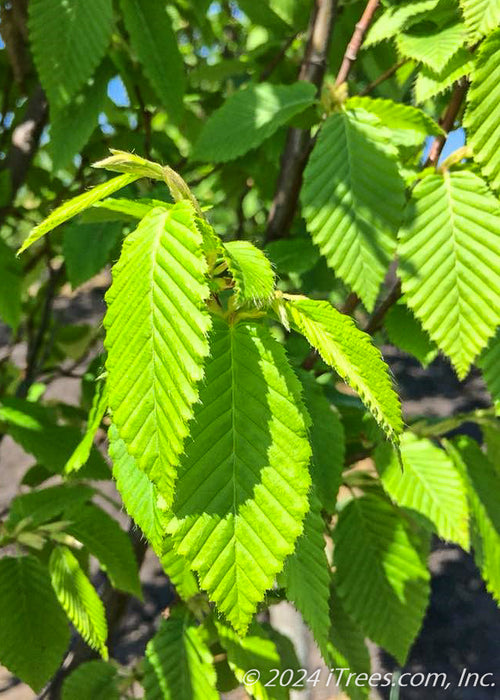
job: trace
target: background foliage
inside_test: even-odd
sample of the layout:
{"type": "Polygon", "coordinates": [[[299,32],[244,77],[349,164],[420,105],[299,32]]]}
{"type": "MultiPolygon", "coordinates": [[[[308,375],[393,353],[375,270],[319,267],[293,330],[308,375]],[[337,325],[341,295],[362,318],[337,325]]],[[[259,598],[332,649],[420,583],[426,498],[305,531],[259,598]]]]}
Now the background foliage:
{"type": "MultiPolygon", "coordinates": [[[[229,2],[138,0],[2,0],[0,80],[0,317],[5,326],[0,367],[0,428],[34,458],[4,516],[0,531],[0,662],[36,691],[62,698],[129,697],[142,685],[147,698],[207,699],[245,684],[245,672],[258,668],[262,681],[245,688],[255,698],[288,698],[289,687],[264,685],[274,669],[293,669],[292,681],[304,683],[291,642],[268,624],[268,608],[286,598],[293,603],[312,632],[326,665],[369,673],[368,637],[403,665],[422,624],[429,597],[428,556],[433,535],[472,551],[490,594],[500,603],[500,477],[499,473],[500,177],[500,4],[495,0],[338,0],[286,0],[229,2]],[[402,417],[396,386],[379,348],[390,343],[427,366],[439,353],[448,359],[460,380],[480,371],[491,396],[491,407],[439,420],[402,417]],[[129,596],[141,597],[140,565],[150,545],[177,595],[141,660],[122,668],[107,645],[129,596]],[[73,290],[93,289],[97,275],[108,287],[104,324],[63,323],[54,309],[73,290]],[[81,378],[80,405],[49,398],[51,384],[62,375],[81,378]],[[131,518],[127,533],[113,516],[122,506],[131,518]],[[95,560],[107,578],[96,590],[95,560]],[[115,482],[121,501],[109,499],[109,480],[115,482]]],[[[352,698],[368,697],[367,685],[345,688],[352,698]]]]}

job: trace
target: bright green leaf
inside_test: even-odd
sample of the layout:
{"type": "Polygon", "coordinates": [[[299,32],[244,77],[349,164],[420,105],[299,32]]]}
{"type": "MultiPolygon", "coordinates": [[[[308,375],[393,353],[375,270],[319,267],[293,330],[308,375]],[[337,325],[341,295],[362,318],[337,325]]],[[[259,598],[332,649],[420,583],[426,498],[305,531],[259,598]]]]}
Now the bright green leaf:
{"type": "Polygon", "coordinates": [[[192,157],[203,161],[225,162],[236,158],[257,147],[276,132],[278,128],[312,104],[315,96],[315,88],[311,83],[298,82],[291,85],[274,85],[267,83],[251,85],[229,97],[225,103],[209,117],[202,130],[192,157]]]}
{"type": "Polygon", "coordinates": [[[467,28],[469,32],[471,42],[477,41],[481,36],[489,34],[492,31],[500,24],[500,0],[459,0],[467,28]]]}
{"type": "Polygon", "coordinates": [[[108,406],[107,387],[104,381],[96,382],[96,387],[91,409],[89,413],[86,430],[85,434],[66,464],[64,472],[69,473],[80,470],[83,465],[88,461],[92,448],[94,438],[100,425],[108,406]]]}
{"type": "Polygon", "coordinates": [[[460,171],[432,174],[423,179],[414,189],[406,213],[406,221],[400,234],[399,268],[407,303],[435,343],[451,360],[460,379],[465,377],[472,363],[494,333],[500,322],[500,207],[481,179],[471,172],[460,171]]]}
{"type": "Polygon", "coordinates": [[[373,345],[370,337],[358,329],[351,318],[338,312],[332,305],[325,301],[299,299],[286,302],[286,309],[295,328],[304,335],[312,346],[317,349],[323,360],[335,370],[359,395],[390,439],[397,442],[402,429],[401,409],[398,397],[393,388],[389,370],[377,348],[373,345]]]}
{"type": "Polygon", "coordinates": [[[459,80],[470,74],[474,67],[474,60],[470,51],[464,48],[460,50],[453,56],[445,67],[437,73],[424,66],[421,68],[417,76],[414,87],[415,100],[417,104],[421,104],[449,89],[459,80]]]}
{"type": "Polygon", "coordinates": [[[373,114],[379,118],[385,127],[391,130],[394,140],[405,145],[409,143],[417,145],[423,141],[427,135],[440,135],[445,134],[440,126],[423,111],[413,106],[395,102],[388,99],[372,99],[368,97],[354,96],[347,101],[346,105],[347,109],[357,109],[361,108],[373,114]]]}
{"type": "Polygon", "coordinates": [[[420,62],[433,71],[440,72],[446,68],[451,60],[464,45],[466,40],[466,30],[463,22],[457,21],[442,27],[438,26],[432,31],[428,31],[424,34],[419,31],[414,33],[411,31],[399,34],[396,42],[399,52],[404,56],[420,62]]]}
{"type": "Polygon", "coordinates": [[[109,453],[113,463],[113,475],[127,512],[141,529],[157,554],[165,571],[176,588],[178,594],[184,599],[188,599],[199,591],[193,574],[184,560],[174,549],[171,536],[166,533],[166,528],[171,518],[171,514],[160,507],[158,494],[155,486],[150,482],[145,473],[138,468],[134,459],[127,451],[125,443],[119,437],[116,427],[112,424],[108,433],[110,442],[109,453]]]}
{"type": "Polygon", "coordinates": [[[373,23],[368,32],[363,45],[366,48],[387,39],[397,36],[400,31],[426,13],[435,9],[440,0],[404,0],[385,10],[381,16],[373,23]]]}
{"type": "Polygon", "coordinates": [[[66,547],[60,546],[53,549],[50,559],[49,568],[53,586],[59,601],[70,620],[86,642],[94,649],[98,651],[105,660],[109,657],[106,645],[107,627],[105,612],[103,604],[73,553],[66,547]]]}
{"type": "Polygon", "coordinates": [[[134,174],[123,174],[97,186],[72,199],[69,200],[57,208],[43,221],[34,228],[18,250],[18,255],[23,252],[35,242],[52,230],[66,221],[72,218],[97,202],[138,179],[138,176],[134,174]]]}
{"type": "Polygon", "coordinates": [[[323,125],[304,173],[304,184],[301,192],[302,210],[310,233],[336,275],[355,291],[369,310],[373,309],[382,282],[392,259],[396,245],[396,236],[403,214],[405,186],[398,169],[396,148],[391,142],[391,134],[376,117],[363,109],[333,113],[323,125]],[[378,177],[372,177],[375,169],[378,177]]]}
{"type": "Polygon", "coordinates": [[[468,93],[467,102],[467,107],[463,122],[468,138],[468,143],[473,149],[474,158],[480,166],[484,176],[495,190],[500,190],[500,131],[498,127],[500,119],[500,29],[489,36],[480,47],[471,77],[471,86],[468,93]]]}
{"type": "Polygon", "coordinates": [[[401,451],[402,467],[395,453],[389,445],[380,445],[376,452],[376,465],[385,489],[389,495],[399,506],[415,511],[429,521],[430,525],[442,539],[457,543],[467,551],[469,547],[469,533],[468,508],[464,484],[453,463],[445,452],[426,439],[419,439],[410,433],[404,433],[401,442],[401,451]]]}
{"type": "Polygon", "coordinates": [[[239,305],[251,303],[258,306],[270,303],[274,290],[275,276],[270,262],[262,251],[249,242],[237,240],[224,244],[224,258],[235,284],[235,295],[239,305]]]}
{"type": "Polygon", "coordinates": [[[198,396],[197,383],[203,376],[203,358],[208,352],[207,333],[210,327],[210,318],[204,303],[210,292],[205,280],[207,266],[202,249],[202,237],[196,225],[194,211],[188,202],[180,202],[169,210],[154,209],[142,220],[137,229],[126,238],[120,259],[113,269],[113,282],[106,296],[108,310],[105,319],[109,402],[119,434],[139,466],[155,484],[168,506],[172,499],[175,470],[198,396]]]}
{"type": "Polygon", "coordinates": [[[307,467],[311,453],[307,438],[307,430],[300,402],[300,386],[288,363],[282,346],[274,340],[267,329],[258,323],[241,322],[229,327],[223,320],[215,319],[211,340],[211,356],[207,361],[206,376],[180,468],[171,526],[178,550],[198,573],[201,586],[239,633],[245,632],[259,603],[273,583],[302,530],[302,522],[308,508],[307,495],[310,479],[307,467]]]}

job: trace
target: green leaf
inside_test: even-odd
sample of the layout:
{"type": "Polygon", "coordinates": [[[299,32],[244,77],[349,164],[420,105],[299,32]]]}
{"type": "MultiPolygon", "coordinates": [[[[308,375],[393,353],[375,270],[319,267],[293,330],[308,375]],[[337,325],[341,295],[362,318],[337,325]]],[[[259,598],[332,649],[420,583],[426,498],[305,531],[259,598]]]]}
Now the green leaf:
{"type": "Polygon", "coordinates": [[[473,71],[474,63],[474,58],[468,49],[461,49],[453,56],[445,67],[437,73],[423,66],[420,70],[417,76],[414,87],[415,100],[417,104],[421,104],[449,89],[459,80],[473,71]]]}
{"type": "Polygon", "coordinates": [[[223,105],[211,115],[204,125],[194,150],[193,158],[210,162],[225,162],[236,158],[259,146],[293,117],[303,111],[313,103],[315,95],[315,88],[311,83],[297,82],[291,85],[274,85],[267,83],[253,84],[229,97],[223,105]]]}
{"type": "Polygon", "coordinates": [[[496,600],[500,604],[500,474],[483,453],[475,441],[465,436],[461,436],[447,444],[447,448],[466,484],[475,526],[480,538],[480,548],[475,547],[475,558],[487,588],[496,600]]]}
{"type": "MultiPolygon", "coordinates": [[[[261,700],[284,700],[289,697],[288,690],[277,682],[275,686],[270,685],[266,687],[266,683],[273,678],[272,669],[282,669],[282,662],[276,643],[262,626],[255,622],[251,626],[247,634],[241,639],[231,628],[220,623],[216,622],[216,627],[221,645],[226,652],[229,665],[239,682],[243,685],[249,696],[261,700]],[[244,676],[246,672],[255,669],[260,672],[260,679],[253,683],[244,676]]],[[[252,676],[254,682],[256,676],[252,676]]]]}
{"type": "Polygon", "coordinates": [[[154,209],[142,220],[137,229],[126,238],[120,259],[113,269],[113,282],[106,296],[108,310],[105,319],[109,400],[114,422],[131,455],[136,459],[137,465],[156,485],[167,506],[171,502],[177,463],[198,396],[197,383],[203,376],[203,358],[208,352],[207,334],[211,322],[205,303],[210,291],[204,279],[207,267],[202,248],[202,237],[196,225],[194,211],[188,202],[180,202],[169,210],[154,209]]]}
{"type": "Polygon", "coordinates": [[[166,5],[153,0],[120,0],[125,26],[129,35],[132,47],[143,67],[146,75],[163,106],[174,120],[178,120],[182,114],[185,83],[184,69],[182,57],[178,47],[178,41],[173,29],[166,5]]]}
{"type": "Polygon", "coordinates": [[[435,9],[440,0],[406,0],[388,8],[384,12],[373,24],[369,30],[363,45],[366,48],[387,39],[394,37],[409,24],[419,19],[419,16],[435,9]]]}
{"type": "Polygon", "coordinates": [[[240,0],[241,9],[252,22],[265,28],[268,28],[279,35],[286,34],[291,29],[284,18],[279,15],[282,13],[277,13],[275,8],[276,0],[271,0],[265,3],[261,2],[255,2],[252,0],[240,0]]]}
{"type": "Polygon", "coordinates": [[[323,125],[306,168],[301,195],[303,214],[312,237],[336,275],[355,291],[369,310],[373,308],[382,282],[392,259],[396,245],[396,236],[403,214],[405,186],[398,169],[396,148],[391,144],[391,134],[374,115],[362,109],[333,113],[323,125]],[[378,177],[372,177],[375,169],[378,177]]]}
{"type": "Polygon", "coordinates": [[[200,584],[240,635],[245,632],[259,603],[273,583],[302,530],[302,522],[308,508],[307,495],[310,479],[307,467],[311,453],[307,438],[307,429],[300,401],[300,386],[288,363],[282,346],[274,340],[267,329],[258,323],[242,322],[229,326],[223,320],[215,319],[211,340],[211,356],[207,361],[205,379],[180,468],[171,528],[178,550],[198,573],[200,584]]]}
{"type": "Polygon", "coordinates": [[[72,514],[72,523],[66,528],[66,532],[83,544],[99,561],[114,587],[141,598],[141,589],[135,556],[127,533],[122,530],[117,522],[101,509],[92,504],[88,503],[72,514]]]}
{"type": "Polygon", "coordinates": [[[51,109],[51,124],[49,148],[54,171],[69,166],[74,156],[84,148],[97,125],[99,116],[103,112],[107,97],[107,87],[112,74],[109,63],[105,62],[99,68],[96,73],[79,94],[73,97],[70,102],[58,108],[51,109]]]}
{"type": "Polygon", "coordinates": [[[251,303],[258,306],[270,303],[274,292],[275,276],[270,262],[264,253],[250,242],[237,240],[224,244],[224,258],[235,284],[235,295],[239,306],[251,303]]]}
{"type": "Polygon", "coordinates": [[[326,556],[324,535],[325,523],[321,514],[321,504],[314,492],[310,496],[311,507],[304,520],[304,531],[297,541],[294,553],[287,559],[284,570],[284,579],[287,599],[294,603],[312,632],[315,640],[325,660],[329,660],[327,646],[329,631],[329,603],[331,578],[330,571],[330,566],[326,556]]]}
{"type": "MultiPolygon", "coordinates": [[[[328,650],[332,667],[339,669],[347,669],[358,676],[363,673],[370,674],[371,669],[370,658],[363,633],[354,621],[347,613],[341,600],[334,589],[331,589],[330,610],[331,625],[328,644],[328,650]]],[[[369,685],[359,686],[351,682],[346,685],[346,671],[342,675],[338,674],[338,681],[340,686],[349,693],[350,700],[365,700],[369,694],[369,685]]]]}
{"type": "Polygon", "coordinates": [[[405,223],[400,234],[399,267],[403,289],[408,304],[438,347],[450,358],[459,378],[463,378],[500,323],[500,206],[481,179],[471,172],[459,171],[428,175],[414,189],[407,210],[405,223]]]}
{"type": "Polygon", "coordinates": [[[469,32],[469,38],[472,43],[476,42],[480,37],[488,34],[496,28],[500,23],[500,0],[459,0],[466,26],[469,32]]]}
{"type": "MultiPolygon", "coordinates": [[[[77,448],[81,439],[80,430],[74,426],[56,424],[48,408],[32,402],[12,397],[4,397],[0,403],[0,420],[6,424],[5,429],[15,441],[19,443],[24,450],[34,456],[38,462],[54,473],[63,473],[68,460],[77,448]]],[[[92,445],[87,462],[80,472],[79,477],[84,478],[105,479],[109,478],[109,469],[100,452],[92,445]]]]}
{"type": "Polygon", "coordinates": [[[428,520],[431,527],[442,539],[458,543],[464,550],[469,550],[469,528],[467,499],[463,482],[453,463],[443,450],[437,447],[428,439],[419,439],[410,433],[403,433],[401,447],[402,468],[396,455],[389,445],[380,445],[376,451],[376,465],[385,489],[389,495],[398,505],[416,512],[428,520]]]}
{"type": "Polygon", "coordinates": [[[163,569],[174,586],[178,595],[184,600],[188,600],[199,593],[199,588],[196,579],[187,562],[176,550],[173,539],[170,535],[166,535],[163,544],[163,551],[160,558],[160,562],[163,569]]]}
{"type": "Polygon", "coordinates": [[[413,356],[421,363],[423,367],[427,367],[436,357],[439,351],[403,301],[394,305],[385,316],[384,324],[390,343],[413,356]]]}
{"type": "Polygon", "coordinates": [[[295,274],[304,274],[313,268],[319,260],[319,252],[309,237],[294,237],[292,238],[282,239],[270,242],[266,247],[265,251],[278,273],[295,274]]]}
{"type": "Polygon", "coordinates": [[[361,627],[365,635],[388,651],[403,665],[407,657],[409,649],[421,626],[429,596],[429,573],[406,528],[406,522],[389,503],[373,495],[366,495],[351,500],[341,511],[334,533],[334,564],[336,568],[336,588],[348,612],[361,627]]]}
{"type": "Polygon", "coordinates": [[[0,319],[8,325],[15,331],[19,324],[21,316],[22,269],[20,263],[12,249],[0,238],[0,319]]]}
{"type": "Polygon", "coordinates": [[[100,425],[108,406],[107,386],[103,380],[96,383],[95,392],[92,403],[87,422],[87,427],[84,436],[69,459],[65,466],[65,473],[71,473],[80,470],[89,459],[91,452],[94,438],[100,425]]]}
{"type": "Polygon", "coordinates": [[[91,209],[84,213],[82,217],[82,221],[92,223],[96,222],[123,221],[142,219],[155,207],[163,207],[166,209],[172,208],[172,204],[155,199],[145,198],[141,198],[134,200],[123,198],[112,198],[110,197],[94,204],[91,209]]]}
{"type": "Polygon", "coordinates": [[[370,337],[358,329],[351,318],[337,311],[329,302],[303,299],[286,302],[286,309],[294,326],[320,354],[324,361],[334,369],[358,394],[389,438],[397,444],[399,435],[402,431],[402,422],[400,402],[394,390],[388,367],[384,362],[379,350],[373,345],[370,337]]]}
{"type": "Polygon", "coordinates": [[[72,485],[62,484],[19,495],[11,502],[9,515],[7,521],[7,525],[11,530],[23,520],[28,518],[30,527],[35,528],[42,524],[55,519],[67,519],[73,511],[78,509],[92,498],[95,492],[90,486],[79,484],[72,485]]]}
{"type": "Polygon", "coordinates": [[[118,678],[117,669],[110,664],[102,661],[90,661],[80,665],[65,679],[62,690],[62,700],[120,700],[119,692],[117,684],[118,678]]]}
{"type": "Polygon", "coordinates": [[[114,178],[91,189],[76,197],[69,200],[57,208],[43,221],[34,228],[32,230],[19,249],[17,255],[21,254],[35,242],[52,230],[66,221],[72,218],[97,202],[138,179],[138,175],[127,173],[114,178]]]}
{"type": "Polygon", "coordinates": [[[74,289],[93,277],[102,270],[109,260],[111,253],[115,248],[121,236],[122,226],[120,222],[107,222],[99,223],[86,223],[72,224],[65,228],[63,238],[63,251],[69,281],[74,289]]]}
{"type": "Polygon", "coordinates": [[[367,97],[353,96],[346,103],[347,109],[363,109],[377,116],[386,128],[390,129],[393,135],[393,140],[404,145],[409,143],[419,145],[427,135],[443,135],[444,133],[440,126],[423,111],[413,106],[395,102],[389,99],[372,99],[367,97]]]}
{"type": "Polygon", "coordinates": [[[497,408],[500,409],[500,331],[497,331],[495,337],[490,341],[489,345],[480,358],[478,364],[481,369],[487,387],[497,408]]]}
{"type": "Polygon", "coordinates": [[[150,482],[145,473],[138,469],[135,459],[128,453],[125,443],[119,436],[116,426],[112,424],[108,430],[109,444],[109,454],[113,464],[113,476],[127,512],[134,521],[140,528],[157,554],[161,553],[165,529],[161,511],[158,505],[158,496],[155,486],[150,482]]]}
{"type": "Polygon", "coordinates": [[[474,158],[480,166],[484,176],[495,190],[500,190],[500,131],[498,127],[500,115],[500,29],[489,36],[482,44],[478,52],[474,69],[471,76],[471,86],[468,93],[466,111],[463,124],[467,134],[468,143],[473,149],[474,158]]]}
{"type": "Polygon", "coordinates": [[[110,442],[109,453],[113,463],[113,474],[125,508],[135,522],[139,526],[158,556],[165,571],[176,588],[178,594],[184,599],[189,599],[199,591],[195,578],[184,559],[175,551],[171,536],[166,533],[166,528],[172,516],[169,512],[162,509],[156,488],[143,472],[137,467],[135,460],[127,451],[125,443],[119,437],[116,427],[112,423],[108,433],[110,442]]]}
{"type": "Polygon", "coordinates": [[[197,626],[187,613],[180,611],[174,611],[167,620],[163,620],[158,631],[146,646],[146,658],[148,662],[145,669],[144,686],[146,700],[216,700],[220,697],[216,690],[216,677],[212,655],[202,636],[202,628],[197,626]]]}
{"type": "Polygon", "coordinates": [[[29,19],[30,41],[38,74],[52,107],[67,103],[87,82],[105,54],[111,34],[113,19],[113,11],[112,0],[93,0],[92,4],[84,0],[73,0],[69,2],[62,0],[33,0],[29,5],[29,19]]]}
{"type": "Polygon", "coordinates": [[[108,651],[106,646],[107,630],[107,625],[104,607],[96,591],[82,569],[73,553],[66,547],[61,546],[53,549],[50,559],[49,567],[52,583],[58,599],[73,625],[90,647],[98,651],[106,661],[108,657],[108,651]]]}
{"type": "Polygon", "coordinates": [[[420,33],[420,28],[413,33],[411,31],[399,34],[396,41],[399,52],[405,57],[411,58],[422,63],[433,71],[438,72],[443,71],[457,52],[464,46],[466,39],[466,32],[465,25],[459,20],[441,27],[437,26],[424,34],[420,33]]]}
{"type": "Polygon", "coordinates": [[[47,570],[33,557],[6,557],[0,559],[0,618],[2,622],[2,632],[0,636],[0,661],[12,673],[38,692],[57,670],[69,643],[69,628],[66,617],[55,596],[47,570]]]}
{"type": "Polygon", "coordinates": [[[337,495],[340,486],[345,454],[345,438],[343,425],[338,410],[327,400],[321,387],[309,374],[302,373],[300,377],[304,388],[304,399],[306,407],[311,419],[310,440],[313,453],[310,470],[316,493],[324,509],[329,513],[334,512],[337,495]]]}

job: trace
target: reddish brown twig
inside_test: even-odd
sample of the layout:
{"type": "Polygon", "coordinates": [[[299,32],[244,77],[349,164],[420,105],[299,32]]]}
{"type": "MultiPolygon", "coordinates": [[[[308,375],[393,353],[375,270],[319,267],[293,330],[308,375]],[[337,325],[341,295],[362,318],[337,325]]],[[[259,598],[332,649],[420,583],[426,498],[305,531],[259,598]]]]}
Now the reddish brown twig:
{"type": "Polygon", "coordinates": [[[396,279],[386,296],[379,304],[370,317],[364,329],[366,333],[372,335],[381,327],[385,317],[390,308],[399,300],[402,295],[401,283],[400,279],[396,279]]]}
{"type": "Polygon", "coordinates": [[[359,50],[363,42],[366,32],[372,21],[375,13],[379,5],[379,0],[369,0],[360,20],[356,25],[355,30],[346,50],[340,69],[337,76],[335,84],[339,85],[347,81],[352,65],[356,61],[359,50]]]}
{"type": "Polygon", "coordinates": [[[431,146],[425,166],[433,166],[437,165],[440,156],[446,142],[448,133],[452,130],[468,89],[468,81],[465,79],[456,83],[454,89],[451,99],[444,116],[440,123],[445,133],[435,138],[431,146]]]}

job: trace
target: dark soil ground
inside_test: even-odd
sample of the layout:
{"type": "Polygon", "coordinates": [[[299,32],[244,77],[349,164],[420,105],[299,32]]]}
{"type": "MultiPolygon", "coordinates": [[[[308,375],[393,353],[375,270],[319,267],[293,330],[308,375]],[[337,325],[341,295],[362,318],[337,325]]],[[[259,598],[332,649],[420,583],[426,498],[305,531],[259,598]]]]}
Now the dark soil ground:
{"type": "MultiPolygon", "coordinates": [[[[409,662],[402,671],[446,673],[449,688],[436,687],[401,688],[398,695],[393,692],[390,700],[432,700],[446,698],[453,700],[500,700],[500,611],[486,591],[471,556],[456,547],[436,541],[430,559],[432,578],[432,594],[422,631],[414,647],[409,662]],[[480,675],[493,673],[484,680],[497,685],[488,687],[457,687],[463,669],[480,675]]],[[[474,374],[462,383],[457,380],[446,361],[438,359],[424,371],[416,361],[390,348],[385,348],[385,356],[391,365],[398,384],[407,418],[420,415],[444,417],[489,404],[489,399],[479,376],[474,374]]],[[[156,628],[160,612],[169,602],[171,594],[154,556],[148,553],[140,575],[144,583],[144,603],[131,600],[122,623],[115,636],[115,653],[118,660],[126,664],[143,654],[146,643],[156,628]]],[[[75,295],[57,300],[56,312],[60,321],[99,324],[104,310],[101,287],[95,286],[75,295]]],[[[6,437],[0,447],[0,513],[18,490],[19,482],[26,468],[33,461],[14,443],[6,437]]],[[[4,700],[27,700],[36,696],[25,686],[18,684],[0,668],[0,697],[4,700]]],[[[79,381],[71,378],[60,378],[51,385],[46,396],[73,402],[78,401],[79,381]]],[[[373,653],[375,670],[394,670],[393,661],[375,649],[373,653]]],[[[328,698],[334,695],[318,688],[310,698],[328,698]]],[[[307,661],[313,669],[318,657],[308,652],[307,661]]],[[[304,638],[303,631],[297,630],[295,642],[301,645],[304,638]]],[[[0,330],[0,353],[6,336],[0,330]]],[[[23,350],[21,346],[16,353],[22,363],[23,350]]],[[[290,616],[285,609],[281,616],[286,620],[290,616]]]]}

